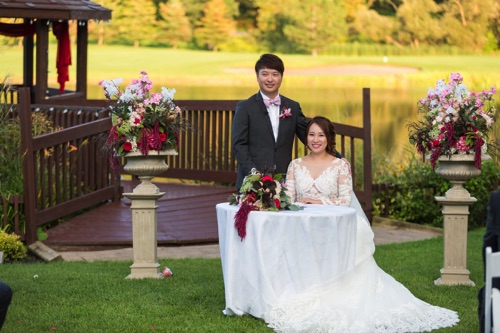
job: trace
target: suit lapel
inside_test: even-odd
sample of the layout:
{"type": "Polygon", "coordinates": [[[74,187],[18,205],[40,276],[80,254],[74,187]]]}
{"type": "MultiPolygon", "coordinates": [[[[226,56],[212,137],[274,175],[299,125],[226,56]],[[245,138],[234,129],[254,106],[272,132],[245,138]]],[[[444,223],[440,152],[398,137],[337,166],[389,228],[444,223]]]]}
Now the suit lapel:
{"type": "MultiPolygon", "coordinates": [[[[279,118],[278,135],[276,142],[277,141],[278,142],[288,129],[290,121],[287,121],[286,122],[287,118],[279,118]]],[[[281,97],[281,104],[279,108],[279,112],[281,115],[281,110],[286,107],[288,108],[289,106],[288,99],[282,95],[280,95],[281,97]]]]}
{"type": "Polygon", "coordinates": [[[263,101],[262,95],[259,91],[255,96],[257,107],[258,110],[264,115],[265,123],[273,138],[274,140],[274,135],[270,118],[269,113],[263,101]]]}

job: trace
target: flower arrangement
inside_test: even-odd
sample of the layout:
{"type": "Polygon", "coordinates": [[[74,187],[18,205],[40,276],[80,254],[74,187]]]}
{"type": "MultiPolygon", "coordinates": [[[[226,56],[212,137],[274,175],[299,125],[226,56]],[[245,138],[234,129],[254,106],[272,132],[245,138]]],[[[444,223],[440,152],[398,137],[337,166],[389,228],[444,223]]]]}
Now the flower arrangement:
{"type": "Polygon", "coordinates": [[[145,71],[142,70],[140,79],[135,79],[126,87],[124,91],[120,91],[119,86],[122,82],[121,78],[109,81],[105,80],[98,83],[103,87],[106,99],[110,101],[116,99],[116,104],[110,107],[113,120],[113,125],[107,138],[106,145],[115,156],[122,156],[129,152],[140,152],[145,156],[151,151],[177,150],[179,142],[179,134],[183,125],[180,115],[182,110],[173,103],[175,89],[161,88],[161,93],[152,93],[152,82],[145,71]]]}
{"type": "Polygon", "coordinates": [[[429,152],[431,165],[434,168],[439,157],[455,154],[473,154],[476,168],[481,169],[481,155],[487,152],[488,135],[494,122],[494,117],[496,109],[493,96],[496,92],[495,87],[479,92],[470,92],[463,83],[463,77],[458,73],[451,73],[448,84],[442,79],[436,82],[436,88],[429,88],[427,96],[419,100],[419,112],[423,113],[423,119],[408,124],[410,143],[416,146],[418,152],[425,158],[429,152]]]}
{"type": "Polygon", "coordinates": [[[253,168],[250,173],[245,178],[240,189],[240,193],[231,195],[228,200],[231,205],[241,205],[235,217],[235,226],[242,241],[246,235],[246,223],[248,218],[248,214],[253,210],[258,211],[272,211],[277,212],[281,210],[291,210],[295,211],[301,209],[299,206],[290,203],[290,198],[286,193],[286,186],[283,182],[282,174],[262,173],[253,168]]]}

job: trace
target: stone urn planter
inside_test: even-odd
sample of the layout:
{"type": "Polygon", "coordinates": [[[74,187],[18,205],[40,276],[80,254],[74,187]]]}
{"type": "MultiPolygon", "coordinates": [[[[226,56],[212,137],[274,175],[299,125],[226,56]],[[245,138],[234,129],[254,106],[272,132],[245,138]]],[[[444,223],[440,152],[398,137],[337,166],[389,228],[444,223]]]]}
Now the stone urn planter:
{"type": "MultiPolygon", "coordinates": [[[[482,170],[475,168],[474,155],[470,155],[454,154],[455,155],[442,156],[438,158],[439,165],[435,172],[438,175],[448,180],[452,183],[452,187],[446,192],[446,198],[470,198],[470,194],[462,185],[468,180],[475,177],[480,176],[482,170]]],[[[488,160],[492,158],[488,155],[483,155],[482,160],[488,160]]]]}
{"type": "Polygon", "coordinates": [[[148,155],[144,155],[140,152],[130,152],[125,155],[126,163],[124,166],[124,170],[128,173],[137,176],[142,182],[133,191],[133,193],[148,193],[150,194],[159,193],[159,189],[151,181],[154,177],[167,171],[169,166],[166,163],[166,157],[169,155],[177,155],[176,150],[168,150],[164,151],[149,151],[148,155]]]}
{"type": "Polygon", "coordinates": [[[124,196],[131,200],[133,239],[133,247],[134,263],[130,266],[131,270],[131,274],[126,278],[163,278],[157,258],[157,200],[166,193],[160,192],[157,186],[151,182],[152,178],[168,170],[168,166],[165,161],[167,155],[177,155],[177,151],[172,150],[166,151],[152,151],[146,156],[138,152],[129,153],[125,156],[126,160],[124,170],[133,175],[138,176],[141,181],[139,185],[135,187],[132,193],[124,193],[124,196]]]}
{"type": "MultiPolygon", "coordinates": [[[[452,183],[452,187],[447,191],[444,197],[435,197],[437,202],[443,205],[444,255],[444,262],[443,267],[440,271],[442,276],[434,281],[436,285],[469,285],[474,287],[475,283],[469,279],[470,272],[467,269],[467,246],[468,224],[469,206],[477,201],[462,185],[471,178],[480,176],[482,170],[475,168],[474,155],[457,155],[441,156],[438,160],[439,164],[436,170],[436,174],[448,180],[452,183]]],[[[486,160],[491,159],[490,155],[483,155],[482,160],[486,160]]]]}

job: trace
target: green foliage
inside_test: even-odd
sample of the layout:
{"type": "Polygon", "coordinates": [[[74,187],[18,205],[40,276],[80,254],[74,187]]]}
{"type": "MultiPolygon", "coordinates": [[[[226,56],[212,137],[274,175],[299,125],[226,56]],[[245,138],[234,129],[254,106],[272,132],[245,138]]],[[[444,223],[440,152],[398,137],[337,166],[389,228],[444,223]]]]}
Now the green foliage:
{"type": "MultiPolygon", "coordinates": [[[[428,46],[452,47],[473,52],[494,52],[500,45],[500,35],[498,31],[498,0],[460,0],[394,0],[390,1],[332,0],[282,0],[274,4],[264,0],[157,0],[102,0],[98,3],[112,10],[114,15],[109,22],[89,25],[89,39],[91,43],[114,45],[167,45],[175,47],[217,50],[219,39],[227,38],[226,29],[253,34],[264,52],[275,52],[296,54],[322,52],[333,44],[344,41],[374,43],[382,46],[389,45],[399,49],[412,48],[416,54],[422,54],[428,46]],[[198,27],[193,41],[192,29],[198,27]],[[206,8],[210,6],[215,9],[209,14],[206,8]],[[219,19],[224,12],[224,20],[219,19]]],[[[21,39],[0,37],[0,45],[8,42],[17,44],[21,39]]],[[[230,48],[236,52],[244,52],[247,50],[230,48]]]]}
{"type": "Polygon", "coordinates": [[[0,230],[0,251],[2,251],[4,255],[4,261],[13,261],[22,259],[27,256],[27,248],[20,239],[19,235],[13,234],[15,233],[10,234],[5,231],[5,227],[4,230],[0,230]]]}
{"type": "Polygon", "coordinates": [[[289,22],[284,26],[283,31],[286,37],[291,41],[295,42],[299,47],[298,51],[305,51],[313,55],[317,55],[319,50],[322,50],[325,46],[334,42],[339,42],[347,39],[347,25],[345,22],[345,12],[340,0],[310,0],[306,1],[298,0],[287,0],[285,5],[288,9],[285,13],[289,18],[289,22]]]}
{"type": "Polygon", "coordinates": [[[242,33],[237,36],[233,36],[226,41],[220,44],[220,51],[227,52],[246,52],[250,53],[259,51],[259,46],[257,42],[254,37],[246,33],[242,33]]]}
{"type": "MultiPolygon", "coordinates": [[[[413,156],[408,163],[402,166],[395,166],[383,161],[375,162],[373,166],[375,172],[374,183],[387,183],[391,185],[389,190],[385,193],[373,193],[374,214],[378,215],[386,208],[384,202],[388,201],[389,218],[438,227],[442,227],[443,220],[442,215],[442,206],[435,200],[435,196],[444,196],[446,192],[451,186],[449,182],[436,174],[430,164],[417,159],[413,156]]],[[[483,161],[481,175],[466,182],[464,186],[477,201],[470,208],[469,225],[471,229],[483,226],[486,218],[486,206],[491,192],[500,186],[500,166],[492,161],[483,161]]]]}
{"type": "Polygon", "coordinates": [[[464,187],[470,192],[472,196],[476,198],[477,202],[470,207],[469,224],[471,228],[483,226],[485,225],[487,212],[486,207],[491,192],[500,188],[500,167],[496,161],[489,161],[487,162],[483,162],[481,170],[482,171],[480,176],[472,179],[467,182],[464,187]]]}
{"type": "Polygon", "coordinates": [[[192,35],[191,27],[188,19],[186,15],[185,9],[181,1],[177,0],[172,0],[167,3],[163,3],[159,5],[159,13],[162,19],[157,22],[159,28],[158,35],[158,41],[167,43],[171,45],[175,48],[182,42],[186,42],[190,40],[192,35]]]}
{"type": "Polygon", "coordinates": [[[224,0],[209,0],[205,5],[203,10],[204,16],[197,23],[197,27],[194,32],[194,35],[197,42],[202,48],[206,48],[210,50],[218,51],[220,45],[230,39],[231,33],[233,33],[235,29],[235,23],[229,13],[228,8],[224,0]]]}

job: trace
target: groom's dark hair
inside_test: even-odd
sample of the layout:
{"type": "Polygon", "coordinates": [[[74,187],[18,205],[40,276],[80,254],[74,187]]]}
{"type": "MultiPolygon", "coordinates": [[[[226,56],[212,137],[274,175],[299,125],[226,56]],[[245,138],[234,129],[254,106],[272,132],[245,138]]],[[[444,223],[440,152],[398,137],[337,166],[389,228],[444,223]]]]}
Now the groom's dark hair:
{"type": "Polygon", "coordinates": [[[321,129],[324,133],[327,139],[327,145],[326,152],[338,158],[338,153],[336,149],[336,134],[333,123],[327,118],[322,116],[316,116],[309,121],[307,126],[306,133],[306,137],[312,124],[317,124],[321,129]]]}
{"type": "Polygon", "coordinates": [[[273,54],[263,54],[256,63],[255,66],[255,71],[258,76],[260,70],[264,68],[269,69],[277,70],[282,76],[284,72],[284,65],[282,60],[277,56],[273,54]]]}

